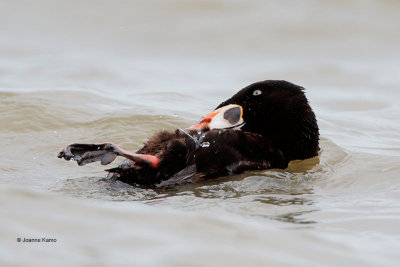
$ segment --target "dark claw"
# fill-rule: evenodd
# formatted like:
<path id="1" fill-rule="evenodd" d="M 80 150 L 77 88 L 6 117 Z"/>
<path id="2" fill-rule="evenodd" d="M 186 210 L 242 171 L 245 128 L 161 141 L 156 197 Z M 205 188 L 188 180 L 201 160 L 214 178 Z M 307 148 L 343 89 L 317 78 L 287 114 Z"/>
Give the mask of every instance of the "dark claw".
<path id="1" fill-rule="evenodd" d="M 64 148 L 58 153 L 57 157 L 60 158 L 64 158 L 66 160 L 70 160 L 74 156 L 70 151 L 69 146 L 65 148 Z M 66 150 L 67 148 L 67 152 Z"/>
<path id="2" fill-rule="evenodd" d="M 60 158 L 62 158 L 64 155 L 64 151 L 62 150 L 58 153 L 57 157 Z"/>

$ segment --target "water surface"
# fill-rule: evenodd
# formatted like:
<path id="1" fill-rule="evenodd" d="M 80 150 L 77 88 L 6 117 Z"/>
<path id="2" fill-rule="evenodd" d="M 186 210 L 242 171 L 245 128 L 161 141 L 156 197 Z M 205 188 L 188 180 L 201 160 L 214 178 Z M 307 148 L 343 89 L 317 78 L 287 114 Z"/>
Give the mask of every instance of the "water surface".
<path id="1" fill-rule="evenodd" d="M 145 1 L 0 1 L 0 140 L 1 151 L 0 174 L 0 255 L 1 265 L 55 264 L 61 260 L 66 265 L 110 265 L 129 263 L 140 266 L 201 266 L 205 265 L 254 266 L 307 266 L 311 265 L 354 266 L 398 266 L 400 245 L 400 127 L 399 6 L 398 1 L 305 1 L 298 3 L 283 1 L 254 1 L 248 2 L 215 0 L 198 2 L 174 1 L 149 2 Z M 96 164 L 79 167 L 74 163 L 57 159 L 56 154 L 62 146 L 75 142 L 114 142 L 131 151 L 137 150 L 150 135 L 162 129 L 172 130 L 192 124 L 238 90 L 253 82 L 267 79 L 283 79 L 302 85 L 317 116 L 321 132 L 321 149 L 319 157 L 303 161 L 292 162 L 286 170 L 251 171 L 243 174 L 165 190 L 133 187 L 119 182 L 103 182 L 103 166 Z M 16 238 L 57 238 L 57 243 L 17 243 Z"/>

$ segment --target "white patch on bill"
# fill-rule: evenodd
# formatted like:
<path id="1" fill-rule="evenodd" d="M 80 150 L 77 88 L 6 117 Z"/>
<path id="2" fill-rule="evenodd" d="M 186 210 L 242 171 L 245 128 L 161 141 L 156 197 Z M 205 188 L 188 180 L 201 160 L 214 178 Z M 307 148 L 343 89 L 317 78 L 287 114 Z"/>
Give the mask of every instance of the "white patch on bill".
<path id="1" fill-rule="evenodd" d="M 243 110 L 241 106 L 233 104 L 232 104 L 219 108 L 219 113 L 212 118 L 208 125 L 210 129 L 224 129 L 228 128 L 235 129 L 239 129 L 244 125 L 244 121 L 242 117 Z M 228 120 L 224 118 L 224 115 L 227 111 L 238 107 L 239 107 L 241 111 L 240 118 L 234 123 L 229 122 Z"/>

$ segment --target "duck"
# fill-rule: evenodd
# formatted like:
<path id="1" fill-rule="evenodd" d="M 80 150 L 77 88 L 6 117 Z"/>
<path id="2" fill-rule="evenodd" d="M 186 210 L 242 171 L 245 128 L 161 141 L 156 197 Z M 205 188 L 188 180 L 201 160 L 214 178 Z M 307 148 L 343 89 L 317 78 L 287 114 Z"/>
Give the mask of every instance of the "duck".
<path id="1" fill-rule="evenodd" d="M 128 184 L 150 186 L 154 185 L 163 186 L 197 182 L 222 176 L 236 175 L 248 170 L 285 169 L 291 160 L 303 160 L 317 156 L 319 151 L 319 129 L 315 115 L 306 97 L 304 87 L 282 80 L 265 80 L 248 85 L 220 104 L 211 112 L 203 117 L 199 122 L 185 129 L 177 129 L 173 131 L 160 131 L 148 139 L 141 148 L 134 153 L 125 150 L 114 143 L 88 144 L 75 143 L 64 147 L 59 152 L 57 156 L 66 160 L 75 160 L 81 166 L 98 161 L 103 165 L 111 164 L 117 156 L 127 158 L 116 167 L 107 169 L 108 173 L 106 178 L 113 181 L 117 180 Z"/>

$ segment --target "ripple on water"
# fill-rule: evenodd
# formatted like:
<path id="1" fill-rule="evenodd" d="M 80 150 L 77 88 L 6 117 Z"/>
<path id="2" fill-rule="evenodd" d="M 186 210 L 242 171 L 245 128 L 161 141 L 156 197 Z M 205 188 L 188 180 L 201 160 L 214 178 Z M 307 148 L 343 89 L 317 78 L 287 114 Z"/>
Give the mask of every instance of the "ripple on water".
<path id="1" fill-rule="evenodd" d="M 137 201 L 152 205 L 167 206 L 184 210 L 227 210 L 234 213 L 258 218 L 271 219 L 293 223 L 304 224 L 314 223 L 314 221 L 306 219 L 304 216 L 319 209 L 315 205 L 314 187 L 316 182 L 328 178 L 336 166 L 344 163 L 347 155 L 342 149 L 327 139 L 322 139 L 321 144 L 322 149 L 319 157 L 298 161 L 293 161 L 286 170 L 275 169 L 263 171 L 249 171 L 239 175 L 224 177 L 198 183 L 167 188 L 150 188 L 136 187 L 119 182 L 109 182 L 96 177 L 81 177 L 63 181 L 52 190 L 73 196 L 116 201 Z"/>
<path id="2" fill-rule="evenodd" d="M 185 185 L 166 189 L 135 187 L 119 182 L 102 181 L 97 175 L 89 175 L 101 167 L 94 165 L 82 169 L 60 162 L 54 158 L 55 163 L 40 161 L 41 168 L 45 169 L 49 174 L 55 171 L 60 172 L 74 167 L 68 179 L 60 178 L 55 186 L 50 183 L 53 191 L 60 192 L 71 196 L 114 201 L 137 201 L 153 205 L 162 205 L 185 210 L 214 210 L 218 213 L 222 209 L 237 214 L 297 223 L 310 222 L 302 216 L 315 210 L 315 185 L 330 178 L 341 165 L 345 164 L 349 157 L 345 151 L 327 139 L 321 137 L 321 151 L 319 157 L 300 161 L 292 161 L 286 170 L 249 171 L 239 175 L 219 178 L 195 184 Z M 31 155 L 21 151 L 34 151 L 36 157 L 44 157 L 57 152 L 52 149 L 70 142 L 80 141 L 85 142 L 114 141 L 129 150 L 136 150 L 149 135 L 163 128 L 172 129 L 185 126 L 189 123 L 180 117 L 138 114 L 132 107 L 127 106 L 123 108 L 119 102 L 86 92 L 35 92 L 23 94 L 4 93 L 2 110 L 12 116 L 2 123 L 6 126 L 1 134 L 7 136 L 7 130 L 19 135 L 13 142 L 21 148 L 19 152 L 15 147 L 10 152 L 14 151 L 26 162 L 31 162 Z M 14 166 L 10 163 L 1 167 L 10 173 Z M 32 162 L 26 172 L 32 173 L 31 169 L 36 167 L 38 163 Z M 118 105 L 118 109 L 112 111 L 112 105 Z M 71 100 L 75 101 L 72 109 L 69 105 Z M 334 186 L 334 181 L 328 181 L 330 186 Z M 65 100 L 60 101 L 60 93 Z M 15 108 L 20 113 L 12 113 Z M 80 103 L 86 107 L 82 110 Z M 18 120 L 24 123 L 15 124 Z M 82 177 L 76 174 L 82 173 Z"/>
<path id="3" fill-rule="evenodd" d="M 119 102 L 84 92 L 36 92 L 24 94 L 3 93 L 1 110 L 11 116 L 1 123 L 5 126 L 0 133 L 5 138 L 9 135 L 7 131 L 11 131 L 18 137 L 2 145 L 6 148 L 13 145 L 13 149 L 8 149 L 12 159 L 18 156 L 26 163 L 24 172 L 36 177 L 46 184 L 42 175 L 32 173 L 39 165 L 42 173 L 46 172 L 50 178 L 53 172 L 59 173 L 64 171 L 69 179 L 60 178 L 54 187 L 50 181 L 52 190 L 71 196 L 114 201 L 137 201 L 153 205 L 162 205 L 185 210 L 213 210 L 217 213 L 224 209 L 237 214 L 297 223 L 309 222 L 304 215 L 316 210 L 315 185 L 340 188 L 344 183 L 339 179 L 330 179 L 340 166 L 346 165 L 350 157 L 345 151 L 327 139 L 321 137 L 321 151 L 319 157 L 301 161 L 292 161 L 286 170 L 250 171 L 240 175 L 219 178 L 195 184 L 174 187 L 169 189 L 135 187 L 118 182 L 112 183 L 99 180 L 98 173 L 99 165 L 94 165 L 81 169 L 73 165 L 59 162 L 55 157 L 54 147 L 59 147 L 71 142 L 98 142 L 111 140 L 130 150 L 136 150 L 147 137 L 158 130 L 185 127 L 189 122 L 173 116 L 145 115 L 136 113 L 131 107 L 122 108 Z M 21 166 L 17 167 L 11 160 L 3 162 L 0 168 L 7 171 L 10 181 L 14 172 L 21 172 Z M 54 155 L 54 161 L 32 161 L 32 157 L 46 158 L 49 154 Z M 62 94 L 66 101 L 60 101 L 59 94 Z M 119 108 L 110 112 L 115 103 Z M 75 101 L 72 109 L 68 101 Z M 88 108 L 81 109 L 80 103 Z M 15 121 L 23 122 L 18 125 Z M 17 109 L 17 113 L 10 112 Z"/>

